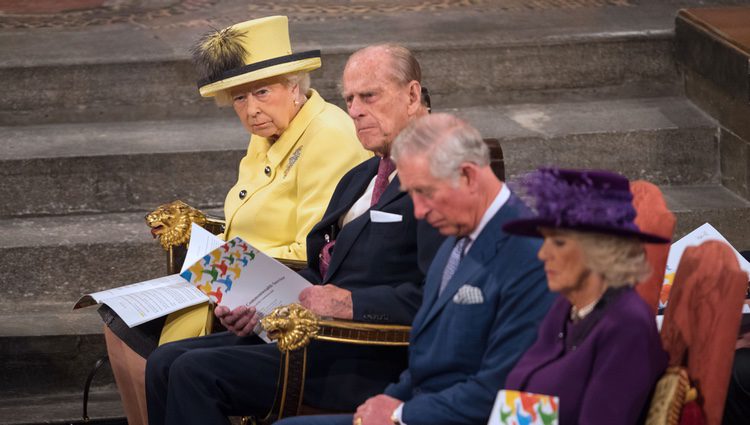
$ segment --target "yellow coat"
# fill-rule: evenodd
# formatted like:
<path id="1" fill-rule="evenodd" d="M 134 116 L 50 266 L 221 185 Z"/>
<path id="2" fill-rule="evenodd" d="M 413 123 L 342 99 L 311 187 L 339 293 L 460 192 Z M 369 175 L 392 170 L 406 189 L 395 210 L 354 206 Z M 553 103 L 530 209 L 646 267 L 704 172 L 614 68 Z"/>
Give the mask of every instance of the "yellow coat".
<path id="1" fill-rule="evenodd" d="M 226 222 L 225 238 L 241 237 L 269 256 L 286 259 L 306 260 L 306 237 L 310 230 L 322 217 L 337 183 L 346 172 L 372 155 L 360 145 L 351 118 L 339 108 L 324 101 L 318 93 L 311 89 L 309 98 L 277 141 L 272 145 L 268 139 L 252 135 L 246 155 L 240 163 L 238 181 L 227 195 L 224 207 Z"/>
<path id="2" fill-rule="evenodd" d="M 240 163 L 238 181 L 227 195 L 224 208 L 226 221 L 225 239 L 241 237 L 266 254 L 276 258 L 306 260 L 306 236 L 314 225 L 321 219 L 336 186 L 342 176 L 353 167 L 372 156 L 360 144 L 351 118 L 339 108 L 326 102 L 315 90 L 308 92 L 308 99 L 278 140 L 272 144 L 265 138 L 252 135 L 247 153 Z M 208 304 L 202 304 L 168 315 L 159 344 L 206 334 Z"/>

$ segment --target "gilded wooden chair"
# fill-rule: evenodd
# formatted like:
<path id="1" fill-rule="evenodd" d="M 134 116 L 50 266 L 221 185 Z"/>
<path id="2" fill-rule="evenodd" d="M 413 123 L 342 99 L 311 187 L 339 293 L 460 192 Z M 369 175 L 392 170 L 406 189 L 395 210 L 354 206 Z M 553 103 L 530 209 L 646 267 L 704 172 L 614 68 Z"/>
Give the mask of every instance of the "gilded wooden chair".
<path id="1" fill-rule="evenodd" d="M 696 247 L 689 247 L 684 252 L 677 270 L 661 333 L 663 346 L 668 353 L 670 369 L 660 381 L 650 407 L 647 424 L 654 425 L 685 423 L 704 423 L 708 425 L 719 425 L 721 422 L 735 345 L 740 323 L 742 306 L 748 281 L 748 275 L 740 269 L 733 250 L 727 244 L 717 241 L 708 241 Z M 686 421 L 686 404 L 694 396 L 697 417 L 690 421 Z M 688 388 L 688 384 L 694 387 L 694 394 Z"/>

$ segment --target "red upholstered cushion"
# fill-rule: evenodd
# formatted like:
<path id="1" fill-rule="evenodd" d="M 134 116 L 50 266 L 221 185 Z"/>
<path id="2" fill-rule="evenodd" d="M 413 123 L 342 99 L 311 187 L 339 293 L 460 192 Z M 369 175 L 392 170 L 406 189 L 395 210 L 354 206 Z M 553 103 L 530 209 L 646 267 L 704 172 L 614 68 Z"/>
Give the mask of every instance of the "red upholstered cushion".
<path id="1" fill-rule="evenodd" d="M 692 401 L 685 404 L 683 407 L 679 422 L 679 425 L 705 425 L 706 423 L 704 419 L 703 414 L 699 405 L 696 401 Z"/>
<path id="2" fill-rule="evenodd" d="M 675 276 L 661 334 L 663 344 L 670 357 L 670 366 L 686 365 L 692 383 L 698 391 L 698 403 L 703 411 L 706 425 L 719 425 L 721 421 L 741 315 L 741 309 L 747 283 L 747 274 L 740 269 L 732 247 L 720 241 L 708 241 L 696 247 L 689 247 L 684 251 Z"/>
<path id="3" fill-rule="evenodd" d="M 637 214 L 635 221 L 640 230 L 670 239 L 672 239 L 676 221 L 672 212 L 668 209 L 660 189 L 654 184 L 641 180 L 631 182 L 630 188 L 633 195 L 633 204 Z M 670 244 L 644 244 L 647 258 L 652 270 L 651 276 L 638 284 L 636 290 L 656 314 L 659 298 L 664 276 Z"/>

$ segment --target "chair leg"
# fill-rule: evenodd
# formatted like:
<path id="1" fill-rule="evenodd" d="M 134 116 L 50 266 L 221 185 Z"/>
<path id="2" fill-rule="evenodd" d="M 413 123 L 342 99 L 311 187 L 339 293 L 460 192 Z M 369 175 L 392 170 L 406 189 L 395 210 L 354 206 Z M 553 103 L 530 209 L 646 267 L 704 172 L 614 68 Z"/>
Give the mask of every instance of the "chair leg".
<path id="1" fill-rule="evenodd" d="M 297 416 L 299 412 L 303 397 L 306 370 L 307 350 L 307 346 L 296 350 L 280 353 L 281 357 L 281 366 L 277 383 L 277 387 L 276 394 L 273 405 L 269 412 L 264 418 L 255 421 L 250 417 L 250 421 L 260 425 L 271 424 L 285 417 Z"/>
<path id="2" fill-rule="evenodd" d="M 90 418 L 89 418 L 87 409 L 88 407 L 88 402 L 91 384 L 96 373 L 104 364 L 108 362 L 108 356 L 105 355 L 101 358 L 97 360 L 93 368 L 89 373 L 85 382 L 83 395 L 82 418 L 84 422 L 88 422 Z"/>

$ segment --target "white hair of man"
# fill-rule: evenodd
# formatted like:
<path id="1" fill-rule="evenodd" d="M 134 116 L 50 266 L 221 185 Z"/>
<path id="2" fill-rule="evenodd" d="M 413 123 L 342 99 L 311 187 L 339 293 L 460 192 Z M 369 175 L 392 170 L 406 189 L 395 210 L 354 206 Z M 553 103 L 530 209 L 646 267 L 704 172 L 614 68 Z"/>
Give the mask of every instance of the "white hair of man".
<path id="1" fill-rule="evenodd" d="M 406 47 L 393 43 L 384 43 L 367 46 L 353 53 L 348 60 L 347 63 L 357 59 L 361 55 L 377 51 L 383 51 L 387 53 L 391 59 L 389 66 L 386 68 L 392 80 L 396 83 L 401 86 L 407 85 L 413 81 L 416 81 L 421 84 L 422 75 L 419 63 L 411 51 Z M 339 87 L 343 88 L 343 83 L 339 83 Z"/>
<path id="2" fill-rule="evenodd" d="M 473 127 L 464 121 L 450 114 L 440 113 L 424 116 L 414 121 L 398 135 L 393 144 L 391 151 L 391 157 L 397 163 L 401 161 L 408 161 L 410 157 L 418 155 L 425 155 L 429 163 L 431 173 L 434 177 L 446 180 L 457 181 L 460 175 L 460 167 L 462 163 L 473 163 L 481 167 L 487 166 L 491 163 L 489 150 L 480 133 Z"/>

